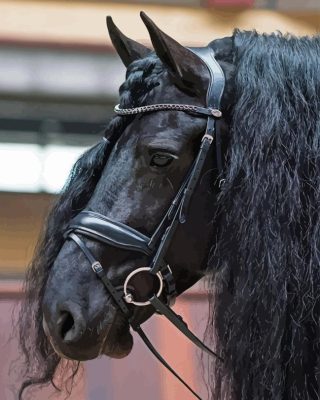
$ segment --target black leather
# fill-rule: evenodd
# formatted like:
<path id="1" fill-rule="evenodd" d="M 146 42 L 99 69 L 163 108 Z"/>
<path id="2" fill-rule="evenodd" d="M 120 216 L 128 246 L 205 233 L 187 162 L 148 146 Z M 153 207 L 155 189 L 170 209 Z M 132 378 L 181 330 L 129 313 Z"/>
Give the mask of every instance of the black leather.
<path id="1" fill-rule="evenodd" d="M 70 221 L 67 234 L 72 231 L 76 232 L 97 240 L 119 248 L 141 252 L 147 255 L 151 255 L 151 251 L 148 245 L 150 238 L 142 234 L 136 230 L 126 225 L 97 213 L 90 211 L 82 211 Z"/>
<path id="2" fill-rule="evenodd" d="M 107 276 L 107 272 L 103 268 L 101 265 L 95 258 L 91 252 L 86 246 L 84 242 L 73 232 L 72 232 L 67 236 L 71 239 L 76 243 L 83 252 L 89 261 L 93 270 L 102 281 L 106 287 L 109 293 L 113 298 L 123 313 L 129 317 L 131 316 L 131 313 L 123 299 L 123 295 L 122 286 L 120 291 L 116 289 L 110 281 Z"/>
<path id="3" fill-rule="evenodd" d="M 184 191 L 183 198 L 182 198 L 180 211 L 179 220 L 180 223 L 184 223 L 186 222 L 189 205 L 197 184 L 200 178 L 203 167 L 204 164 L 211 145 L 210 141 L 205 137 L 201 144 L 201 146 L 198 155 L 187 186 Z"/>
<path id="4" fill-rule="evenodd" d="M 214 52 L 211 47 L 205 47 L 201 48 L 190 48 L 190 50 L 203 60 L 209 71 L 210 75 L 210 80 L 206 98 L 207 103 L 207 107 L 219 109 L 225 85 L 225 79 L 224 74 L 218 62 L 216 61 Z"/>
<path id="5" fill-rule="evenodd" d="M 214 57 L 214 53 L 213 49 L 209 47 L 203 48 L 197 48 L 189 49 L 192 51 L 204 61 L 209 71 L 210 75 L 210 82 L 206 98 L 207 103 L 207 107 L 218 109 L 220 108 L 221 100 L 224 91 L 225 85 L 225 79 L 224 74 L 221 67 Z M 221 123 L 212 118 L 208 118 L 206 132 L 211 135 L 215 134 L 216 142 L 216 150 L 217 166 L 221 176 L 223 169 L 222 153 L 221 144 L 221 136 L 220 129 L 216 129 L 216 124 Z"/>
<path id="6" fill-rule="evenodd" d="M 167 362 L 159 353 L 152 344 L 140 326 L 139 326 L 134 329 L 137 333 L 138 333 L 142 340 L 155 357 L 159 360 L 161 364 L 165 366 L 185 387 L 199 400 L 202 400 L 200 396 L 183 380 Z"/>
<path id="7" fill-rule="evenodd" d="M 154 295 L 150 300 L 151 304 L 153 305 L 155 309 L 163 315 L 179 330 L 192 342 L 202 350 L 208 354 L 217 357 L 220 361 L 224 361 L 221 357 L 210 349 L 203 343 L 190 331 L 187 325 L 183 320 L 180 315 L 176 314 L 173 310 L 164 304 Z"/>

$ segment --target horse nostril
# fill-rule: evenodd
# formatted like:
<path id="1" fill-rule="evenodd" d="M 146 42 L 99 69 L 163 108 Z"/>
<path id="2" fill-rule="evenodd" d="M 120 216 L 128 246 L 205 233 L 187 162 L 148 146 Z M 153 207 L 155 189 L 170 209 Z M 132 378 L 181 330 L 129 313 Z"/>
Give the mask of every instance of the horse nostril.
<path id="1" fill-rule="evenodd" d="M 63 340 L 68 339 L 67 336 L 70 336 L 70 334 L 74 328 L 74 320 L 72 314 L 66 311 L 64 312 L 62 312 L 62 314 L 59 318 L 57 322 L 59 327 L 60 327 L 60 335 Z"/>
<path id="2" fill-rule="evenodd" d="M 72 343 L 76 342 L 80 340 L 84 334 L 86 329 L 86 324 L 83 316 L 81 310 L 77 306 L 73 306 L 69 304 L 68 307 L 63 307 L 59 314 L 59 317 L 57 321 L 57 330 L 60 337 L 65 343 Z"/>

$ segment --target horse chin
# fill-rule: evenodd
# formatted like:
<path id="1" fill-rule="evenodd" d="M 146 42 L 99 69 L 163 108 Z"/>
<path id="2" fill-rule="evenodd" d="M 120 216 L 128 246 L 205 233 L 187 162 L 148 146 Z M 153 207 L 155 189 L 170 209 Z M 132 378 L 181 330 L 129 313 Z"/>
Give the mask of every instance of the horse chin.
<path id="1" fill-rule="evenodd" d="M 130 331 L 130 327 L 128 321 L 119 313 L 117 313 L 113 324 L 106 338 L 105 337 L 105 342 L 103 354 L 109 357 L 118 359 L 123 358 L 129 355 L 132 349 L 133 345 L 133 337 Z M 150 306 L 145 307 L 136 309 L 132 320 L 135 325 L 139 325 L 143 323 L 148 319 L 154 314 L 154 309 Z"/>
<path id="2" fill-rule="evenodd" d="M 126 357 L 131 351 L 133 346 L 133 338 L 130 332 L 130 328 L 128 320 L 121 315 L 123 314 L 117 313 L 115 317 L 114 321 L 105 338 L 102 348 L 101 354 L 104 354 L 109 357 L 118 359 Z"/>
<path id="3" fill-rule="evenodd" d="M 113 341 L 107 341 L 104 348 L 103 353 L 104 354 L 109 357 L 112 358 L 118 359 L 123 358 L 129 355 L 133 347 L 133 338 L 129 330 L 120 335 Z"/>

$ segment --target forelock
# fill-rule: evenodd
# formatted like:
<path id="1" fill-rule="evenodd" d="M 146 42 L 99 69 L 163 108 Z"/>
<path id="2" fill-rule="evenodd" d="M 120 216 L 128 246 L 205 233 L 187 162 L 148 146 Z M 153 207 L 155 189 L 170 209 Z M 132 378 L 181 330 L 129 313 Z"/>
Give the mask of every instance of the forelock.
<path id="1" fill-rule="evenodd" d="M 126 75 L 126 81 L 121 86 L 119 90 L 120 96 L 120 104 L 122 108 L 127 108 L 140 106 L 144 104 L 154 88 L 158 86 L 160 77 L 164 70 L 163 65 L 155 53 L 154 53 L 143 59 L 137 60 L 129 65 Z"/>

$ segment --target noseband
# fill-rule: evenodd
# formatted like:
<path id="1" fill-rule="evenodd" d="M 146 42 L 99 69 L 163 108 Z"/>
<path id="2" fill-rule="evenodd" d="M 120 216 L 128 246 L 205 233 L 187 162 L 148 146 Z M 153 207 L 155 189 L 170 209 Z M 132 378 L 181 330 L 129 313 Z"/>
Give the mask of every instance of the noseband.
<path id="1" fill-rule="evenodd" d="M 206 100 L 206 107 L 180 104 L 158 104 L 126 109 L 121 109 L 118 104 L 115 108 L 116 115 L 125 116 L 160 111 L 182 111 L 200 117 L 207 117 L 207 126 L 196 158 L 166 213 L 154 232 L 149 238 L 133 228 L 95 212 L 89 211 L 83 211 L 70 221 L 65 237 L 74 241 L 83 252 L 90 263 L 93 270 L 103 283 L 117 305 L 127 318 L 133 330 L 137 332 L 150 350 L 165 367 L 172 373 L 193 393 L 195 397 L 201 400 L 199 396 L 170 366 L 155 349 L 145 334 L 140 325 L 134 322 L 132 307 L 152 305 L 157 312 L 163 315 L 181 332 L 199 348 L 223 361 L 221 357 L 208 348 L 202 341 L 189 330 L 186 323 L 170 307 L 177 295 L 175 281 L 170 267 L 165 261 L 166 253 L 178 226 L 186 222 L 187 218 L 189 205 L 202 171 L 204 163 L 214 138 L 216 142 L 217 165 L 221 174 L 222 168 L 221 146 L 219 132 L 216 128 L 216 120 L 222 116 L 220 109 L 220 103 L 224 88 L 225 82 L 223 71 L 215 59 L 213 50 L 209 47 L 203 48 L 190 49 L 204 61 L 210 73 L 210 80 Z M 150 259 L 149 266 L 139 268 L 130 273 L 120 289 L 112 284 L 102 266 L 78 235 L 78 234 L 118 248 L 142 253 Z M 138 283 L 143 281 L 148 281 L 145 286 Z"/>

